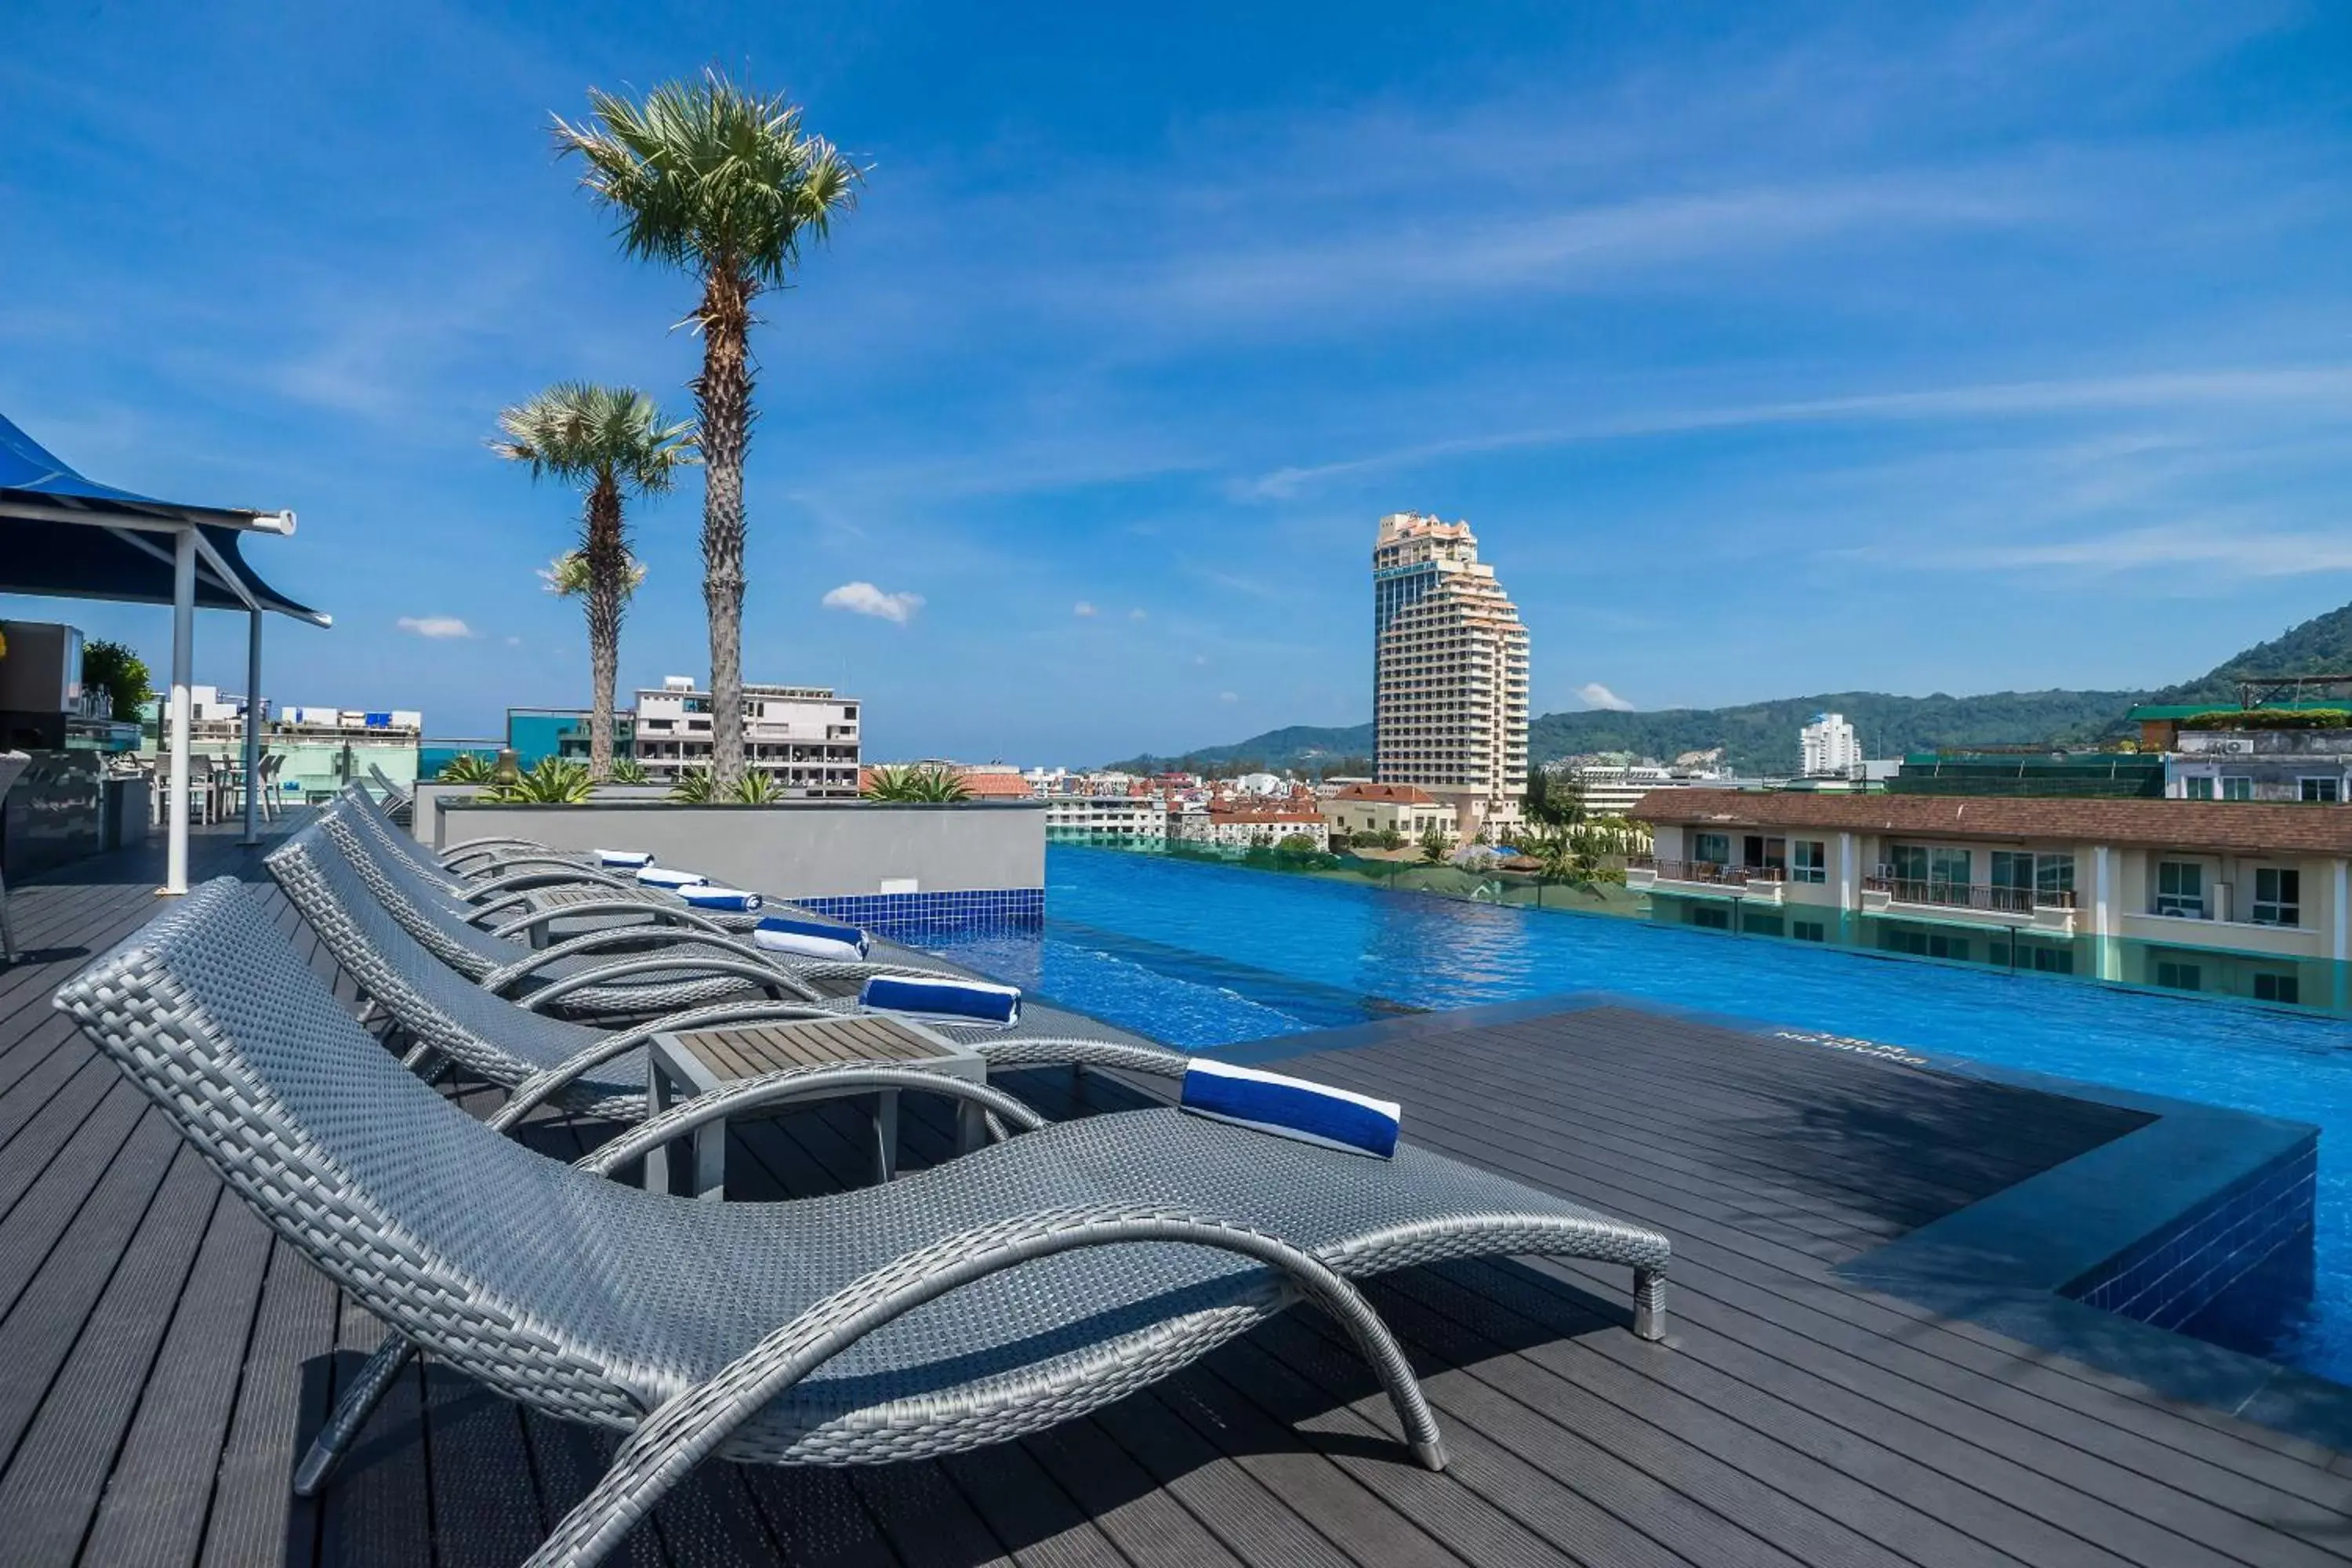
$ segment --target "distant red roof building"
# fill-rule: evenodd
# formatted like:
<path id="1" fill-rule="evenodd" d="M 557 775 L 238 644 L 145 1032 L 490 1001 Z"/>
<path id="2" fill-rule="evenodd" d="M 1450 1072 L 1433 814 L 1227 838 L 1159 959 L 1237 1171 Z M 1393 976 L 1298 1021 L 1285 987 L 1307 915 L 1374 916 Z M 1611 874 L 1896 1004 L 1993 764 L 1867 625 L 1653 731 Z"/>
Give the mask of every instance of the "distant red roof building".
<path id="1" fill-rule="evenodd" d="M 978 799 L 992 798 L 1032 798 L 1033 793 L 1027 782 L 1018 774 L 1002 772 L 959 770 L 959 775 L 968 796 Z"/>
<path id="2" fill-rule="evenodd" d="M 1356 784 L 1344 786 L 1332 798 L 1339 801 L 1358 801 L 1418 805 L 1437 805 L 1436 797 L 1417 785 L 1391 784 Z"/>

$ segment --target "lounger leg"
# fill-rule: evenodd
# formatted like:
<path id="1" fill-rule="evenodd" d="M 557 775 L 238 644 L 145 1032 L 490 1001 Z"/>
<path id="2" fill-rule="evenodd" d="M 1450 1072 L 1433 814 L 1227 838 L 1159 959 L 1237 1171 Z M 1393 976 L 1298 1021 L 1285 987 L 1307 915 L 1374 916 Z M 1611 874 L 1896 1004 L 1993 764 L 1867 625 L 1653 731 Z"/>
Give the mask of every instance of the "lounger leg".
<path id="1" fill-rule="evenodd" d="M 1660 1268 L 1634 1270 L 1635 1315 L 1633 1327 L 1637 1337 L 1650 1341 L 1663 1340 L 1665 1334 L 1666 1283 L 1664 1269 Z"/>
<path id="2" fill-rule="evenodd" d="M 405 1339 L 390 1332 L 337 1405 L 298 1468 L 294 1479 L 294 1492 L 302 1497 L 313 1497 L 321 1489 L 336 1463 L 364 1425 L 369 1415 L 400 1372 L 414 1349 Z"/>

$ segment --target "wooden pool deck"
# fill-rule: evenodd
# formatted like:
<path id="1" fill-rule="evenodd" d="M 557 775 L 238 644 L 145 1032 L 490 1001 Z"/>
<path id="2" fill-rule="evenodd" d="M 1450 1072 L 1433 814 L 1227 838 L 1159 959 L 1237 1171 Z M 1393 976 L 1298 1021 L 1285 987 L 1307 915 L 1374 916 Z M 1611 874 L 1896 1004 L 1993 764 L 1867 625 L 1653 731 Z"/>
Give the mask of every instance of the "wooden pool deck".
<path id="1" fill-rule="evenodd" d="M 2352 1463 L 2340 1454 L 1852 1284 L 1837 1267 L 2116 1137 L 2141 1119 L 2112 1108 L 1644 1013 L 1592 1006 L 1467 1026 L 1405 1019 L 1283 1067 L 1404 1101 L 1410 1138 L 1662 1228 L 1676 1245 L 1670 1343 L 1632 1338 L 1622 1271 L 1517 1262 L 1407 1271 L 1370 1291 L 1418 1363 L 1454 1461 L 1442 1477 L 1403 1462 L 1379 1392 L 1330 1325 L 1298 1310 L 1150 1392 L 1046 1435 L 939 1464 L 824 1472 L 706 1466 L 633 1535 L 621 1560 L 637 1563 L 1259 1564 L 1847 1565 L 2166 1564 L 2314 1568 L 2352 1561 Z M 317 1505 L 289 1496 L 291 1463 L 378 1331 L 243 1208 L 135 1091 L 47 1006 L 56 984 L 154 912 L 157 855 L 131 850 L 16 889 L 16 931 L 28 960 L 0 973 L 0 1563 L 500 1565 L 518 1562 L 604 1468 L 611 1438 L 526 1414 L 433 1363 L 407 1373 Z M 859 1180 L 866 1150 L 846 1107 L 740 1131 L 728 1164 L 736 1197 L 783 1197 Z M 1058 1072 L 1006 1079 L 1054 1114 L 1132 1102 L 1120 1086 L 1092 1081 L 1081 1107 Z M 218 832 L 194 840 L 196 874 L 261 877 L 257 854 Z M 949 1122 L 908 1106 L 910 1164 L 948 1147 Z M 551 1122 L 532 1134 L 568 1155 L 599 1130 Z M 282 903 L 286 936 L 331 969 Z"/>

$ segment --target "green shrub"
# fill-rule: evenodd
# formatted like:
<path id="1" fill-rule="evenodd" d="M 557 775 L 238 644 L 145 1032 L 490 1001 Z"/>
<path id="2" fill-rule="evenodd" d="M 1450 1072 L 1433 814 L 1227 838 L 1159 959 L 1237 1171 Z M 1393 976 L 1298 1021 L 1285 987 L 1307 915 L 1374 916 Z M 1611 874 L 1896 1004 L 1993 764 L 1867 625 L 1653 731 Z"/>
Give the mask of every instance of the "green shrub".
<path id="1" fill-rule="evenodd" d="M 746 773 L 735 788 L 732 798 L 737 804 L 758 805 L 771 804 L 786 798 L 786 790 L 770 772 L 753 770 Z"/>
<path id="2" fill-rule="evenodd" d="M 136 651 L 123 644 L 105 639 L 93 639 L 84 644 L 81 679 L 85 686 L 103 687 L 110 693 L 112 717 L 118 721 L 137 722 L 141 705 L 156 697 L 150 684 L 151 671 Z"/>
<path id="3" fill-rule="evenodd" d="M 713 776 L 709 769 L 696 768 L 683 770 L 670 788 L 667 799 L 681 804 L 710 804 L 717 798 Z"/>
<path id="4" fill-rule="evenodd" d="M 1273 846 L 1276 854 L 1292 858 L 1316 855 L 1321 851 L 1312 837 L 1302 833 L 1294 833 L 1284 837 Z"/>
<path id="5" fill-rule="evenodd" d="M 584 763 L 550 755 L 512 781 L 494 784 L 486 798 L 499 804 L 567 805 L 584 804 L 591 796 L 591 784 L 588 768 Z"/>
<path id="6" fill-rule="evenodd" d="M 477 785 L 488 784 L 494 781 L 496 769 L 495 759 L 484 753 L 467 752 L 457 753 L 442 765 L 436 775 L 436 782 Z"/>
<path id="7" fill-rule="evenodd" d="M 874 767 L 862 793 L 864 798 L 874 801 L 903 803 L 947 803 L 966 800 L 969 793 L 961 778 L 947 769 L 919 766 L 886 766 Z"/>
<path id="8" fill-rule="evenodd" d="M 2245 731 L 2330 730 L 2352 727 L 2352 710 L 2328 709 L 2258 709 L 2218 711 L 2193 715 L 2179 721 L 2180 729 L 2197 731 Z"/>
<path id="9" fill-rule="evenodd" d="M 632 758 L 615 760 L 611 768 L 607 782 L 624 785 L 646 785 L 651 781 L 642 763 Z"/>

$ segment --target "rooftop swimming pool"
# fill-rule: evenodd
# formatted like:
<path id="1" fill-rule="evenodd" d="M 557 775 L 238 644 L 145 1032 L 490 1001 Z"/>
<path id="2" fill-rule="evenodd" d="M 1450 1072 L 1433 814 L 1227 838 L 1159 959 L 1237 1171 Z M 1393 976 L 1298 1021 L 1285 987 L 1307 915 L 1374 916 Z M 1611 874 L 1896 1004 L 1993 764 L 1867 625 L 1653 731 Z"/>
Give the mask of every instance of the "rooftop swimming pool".
<path id="1" fill-rule="evenodd" d="M 1960 968 L 1764 938 L 1735 938 L 1642 921 L 1479 904 L 1150 853 L 1058 845 L 1047 849 L 1047 921 L 1043 932 L 977 932 L 927 942 L 937 952 L 1076 1009 L 1192 1048 L 1361 1022 L 1385 1014 L 1593 990 L 2298 1120 L 2322 1126 L 2316 1275 L 2310 1303 L 2257 1349 L 2311 1372 L 2352 1383 L 2352 1022 L 2204 998 L 2176 998 L 2042 976 Z"/>

